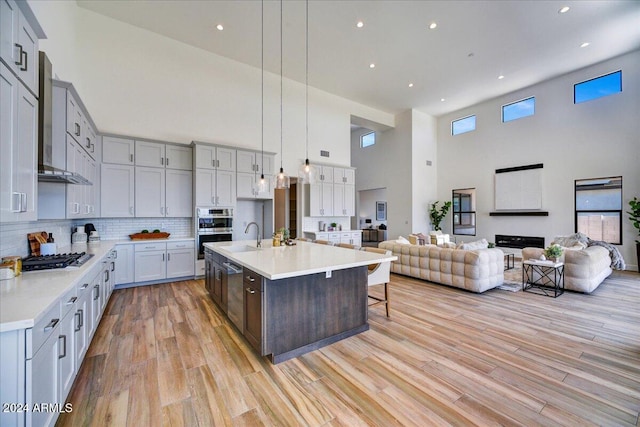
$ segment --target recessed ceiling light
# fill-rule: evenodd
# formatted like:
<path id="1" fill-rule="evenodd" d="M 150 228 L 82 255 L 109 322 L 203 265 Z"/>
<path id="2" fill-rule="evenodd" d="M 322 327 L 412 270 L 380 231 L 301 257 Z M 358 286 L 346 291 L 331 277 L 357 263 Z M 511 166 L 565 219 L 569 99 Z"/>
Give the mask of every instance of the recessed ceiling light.
<path id="1" fill-rule="evenodd" d="M 443 102 L 445 101 L 445 98 L 441 98 L 440 101 Z"/>
<path id="2" fill-rule="evenodd" d="M 411 88 L 415 85 L 413 83 L 409 83 L 408 86 L 410 88 Z"/>
<path id="3" fill-rule="evenodd" d="M 590 44 L 589 42 L 585 42 L 581 44 L 580 47 L 583 48 L 589 46 Z"/>
<path id="4" fill-rule="evenodd" d="M 563 14 L 569 11 L 571 7 L 565 6 L 563 7 L 557 11 L 559 12 L 557 13 Z"/>
<path id="5" fill-rule="evenodd" d="M 220 31 L 222 31 L 224 28 L 222 24 L 219 24 L 215 27 Z"/>
<path id="6" fill-rule="evenodd" d="M 363 21 L 358 21 L 356 25 L 357 27 L 358 28 L 362 28 L 364 25 Z"/>
<path id="7" fill-rule="evenodd" d="M 498 78 L 499 80 L 504 79 L 505 76 L 503 75 L 499 75 Z"/>
<path id="8" fill-rule="evenodd" d="M 375 63 L 372 63 L 368 66 L 371 68 L 375 68 Z"/>
<path id="9" fill-rule="evenodd" d="M 436 22 L 432 22 L 429 26 L 429 29 L 435 29 L 437 27 L 437 23 Z"/>

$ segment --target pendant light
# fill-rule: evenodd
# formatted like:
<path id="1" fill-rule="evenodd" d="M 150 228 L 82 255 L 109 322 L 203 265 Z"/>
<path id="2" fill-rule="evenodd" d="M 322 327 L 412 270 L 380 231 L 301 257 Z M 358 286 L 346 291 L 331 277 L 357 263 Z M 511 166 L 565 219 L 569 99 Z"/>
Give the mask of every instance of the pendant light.
<path id="1" fill-rule="evenodd" d="M 309 36 L 308 23 L 309 19 L 308 6 L 308 0 L 306 0 L 306 48 L 305 71 L 305 108 L 306 114 L 305 118 L 306 124 L 306 158 L 304 163 L 299 168 L 298 175 L 302 182 L 306 184 L 314 184 L 317 176 L 316 168 L 309 163 L 308 153 L 309 141 L 309 134 L 308 127 L 309 129 L 308 110 L 308 63 L 309 61 L 308 56 Z"/>
<path id="2" fill-rule="evenodd" d="M 283 157 L 284 153 L 283 148 L 283 2 L 280 0 L 280 73 L 281 71 L 280 80 L 280 147 L 281 145 L 280 170 L 275 179 L 275 189 L 288 189 L 290 186 L 290 179 L 283 169 Z"/>
<path id="3" fill-rule="evenodd" d="M 260 179 L 257 183 L 256 188 L 257 193 L 263 193 L 267 191 L 267 183 L 264 174 L 264 0 L 262 0 L 261 3 L 261 175 Z"/>

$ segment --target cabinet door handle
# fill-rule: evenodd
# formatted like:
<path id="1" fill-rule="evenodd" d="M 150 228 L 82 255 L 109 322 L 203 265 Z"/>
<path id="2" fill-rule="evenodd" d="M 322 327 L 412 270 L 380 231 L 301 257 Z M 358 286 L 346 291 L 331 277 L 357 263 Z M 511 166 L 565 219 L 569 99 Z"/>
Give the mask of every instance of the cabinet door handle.
<path id="1" fill-rule="evenodd" d="M 66 305 L 70 305 L 74 304 L 77 300 L 77 297 L 73 296 L 75 297 L 70 298 L 70 299 L 66 304 Z"/>
<path id="2" fill-rule="evenodd" d="M 76 332 L 80 331 L 82 326 L 81 321 L 82 323 L 82 317 L 81 310 L 79 310 L 74 314 L 77 322 L 75 327 L 74 330 Z"/>
<path id="3" fill-rule="evenodd" d="M 255 290 L 254 290 L 250 288 L 246 288 L 246 291 L 250 294 L 255 294 Z"/>
<path id="4" fill-rule="evenodd" d="M 88 283 L 84 283 L 81 287 L 82 291 L 83 290 L 87 288 L 89 284 Z"/>
<path id="5" fill-rule="evenodd" d="M 14 192 L 13 191 L 12 196 L 11 204 L 12 208 L 11 211 L 15 213 L 20 212 L 22 212 L 22 193 Z"/>
<path id="6" fill-rule="evenodd" d="M 167 256 L 167 261 L 170 261 L 170 253 L 168 253 Z"/>
<path id="7" fill-rule="evenodd" d="M 169 208 L 167 207 L 165 207 L 165 215 L 168 216 L 169 214 Z"/>
<path id="8" fill-rule="evenodd" d="M 133 163 L 134 159 L 134 155 L 132 154 L 130 154 L 130 163 Z"/>
<path id="9" fill-rule="evenodd" d="M 113 250 L 114 259 L 117 259 L 118 257 L 118 253 L 116 248 L 115 250 Z"/>
<path id="10" fill-rule="evenodd" d="M 111 263 L 111 270 L 109 271 L 113 271 L 111 272 L 115 271 L 115 263 L 113 260 Z"/>
<path id="11" fill-rule="evenodd" d="M 80 127 L 79 123 L 76 122 L 75 124 L 74 122 L 76 130 L 75 133 L 76 136 L 80 136 Z"/>
<path id="12" fill-rule="evenodd" d="M 96 290 L 96 294 L 93 299 L 94 301 L 99 299 L 99 290 L 100 286 L 99 285 L 95 285 L 94 288 Z"/>
<path id="13" fill-rule="evenodd" d="M 162 260 L 164 263 L 165 259 L 165 255 L 163 252 L 162 256 Z"/>
<path id="14" fill-rule="evenodd" d="M 65 358 L 67 354 L 67 349 L 66 351 L 67 343 L 66 335 L 59 335 L 59 339 L 63 339 L 63 347 L 62 345 L 63 350 L 63 354 L 58 356 L 59 359 Z"/>
<path id="15" fill-rule="evenodd" d="M 80 315 L 80 322 L 79 326 L 80 328 L 84 326 L 84 313 L 83 309 L 79 309 L 78 311 Z"/>
<path id="16" fill-rule="evenodd" d="M 166 161 L 166 166 L 169 166 L 169 159 L 167 156 Z"/>
<path id="17" fill-rule="evenodd" d="M 255 279 L 254 278 L 250 276 L 246 276 L 246 279 L 250 282 L 255 282 Z"/>
<path id="18" fill-rule="evenodd" d="M 109 270 L 105 270 L 105 282 L 109 282 L 110 278 L 110 272 Z"/>
<path id="19" fill-rule="evenodd" d="M 134 209 L 132 205 L 129 209 L 130 214 L 133 215 L 134 215 Z"/>
<path id="20" fill-rule="evenodd" d="M 95 151 L 95 144 L 91 144 L 91 152 L 94 153 Z"/>
<path id="21" fill-rule="evenodd" d="M 45 325 L 44 332 L 46 332 L 54 328 L 58 324 L 60 319 L 56 319 L 52 319 L 46 326 Z"/>
<path id="22" fill-rule="evenodd" d="M 22 44 L 16 43 L 13 45 L 19 49 L 19 55 L 18 53 L 19 61 L 15 61 L 15 65 L 22 66 L 23 64 L 22 65 L 23 52 L 24 52 Z"/>
<path id="23" fill-rule="evenodd" d="M 164 165 L 164 159 L 165 158 L 161 157 L 161 165 Z"/>
<path id="24" fill-rule="evenodd" d="M 86 148 L 90 148 L 91 146 L 91 142 L 90 138 L 87 137 L 86 140 L 87 144 L 86 142 Z"/>

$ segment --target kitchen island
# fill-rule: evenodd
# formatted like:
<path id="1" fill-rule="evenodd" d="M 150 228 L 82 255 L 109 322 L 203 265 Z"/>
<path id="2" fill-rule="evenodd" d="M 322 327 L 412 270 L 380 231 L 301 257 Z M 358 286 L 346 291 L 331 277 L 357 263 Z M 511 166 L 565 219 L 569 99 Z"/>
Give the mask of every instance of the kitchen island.
<path id="1" fill-rule="evenodd" d="M 269 356 L 273 363 L 279 363 L 364 331 L 368 330 L 367 265 L 393 261 L 396 257 L 300 241 L 294 246 L 271 247 L 270 242 L 263 242 L 263 248 L 256 248 L 256 241 L 205 243 L 206 283 L 213 299 L 228 316 L 248 341 L 260 355 Z M 241 312 L 235 309 L 241 303 Z"/>

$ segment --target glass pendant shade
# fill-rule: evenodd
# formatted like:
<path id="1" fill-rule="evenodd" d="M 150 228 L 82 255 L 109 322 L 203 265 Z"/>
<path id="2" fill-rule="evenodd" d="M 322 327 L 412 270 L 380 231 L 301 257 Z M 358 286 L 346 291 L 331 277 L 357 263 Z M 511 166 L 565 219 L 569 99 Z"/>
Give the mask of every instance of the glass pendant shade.
<path id="1" fill-rule="evenodd" d="M 298 175 L 304 184 L 315 184 L 317 177 L 317 171 L 315 167 L 309 163 L 307 158 L 304 163 L 300 165 Z"/>
<path id="2" fill-rule="evenodd" d="M 255 192 L 258 193 L 264 193 L 268 191 L 268 184 L 265 178 L 263 173 L 260 178 L 256 183 L 254 187 Z"/>
<path id="3" fill-rule="evenodd" d="M 280 171 L 276 176 L 275 174 L 275 188 L 278 189 L 286 189 L 290 188 L 290 180 L 289 176 L 285 173 L 282 167 L 281 166 Z"/>

